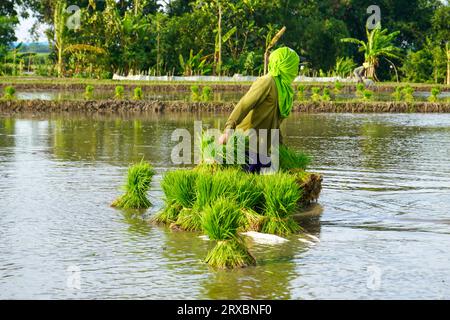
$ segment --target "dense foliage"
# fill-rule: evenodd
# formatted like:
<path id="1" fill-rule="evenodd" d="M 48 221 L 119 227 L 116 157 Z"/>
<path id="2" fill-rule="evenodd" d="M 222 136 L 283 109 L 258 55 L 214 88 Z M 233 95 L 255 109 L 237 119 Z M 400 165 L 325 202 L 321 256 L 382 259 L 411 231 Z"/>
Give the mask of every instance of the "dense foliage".
<path id="1" fill-rule="evenodd" d="M 300 54 L 302 63 L 301 73 L 308 75 L 322 75 L 333 74 L 347 76 L 354 66 L 367 60 L 376 67 L 376 75 L 381 80 L 394 80 L 396 76 L 392 68 L 393 64 L 407 81 L 436 82 L 441 83 L 446 80 L 450 23 L 450 6 L 438 0 L 383 0 L 377 2 L 381 10 L 381 24 L 379 42 L 385 47 L 359 52 L 357 47 L 341 42 L 345 38 L 353 38 L 368 44 L 366 22 L 370 15 L 366 11 L 373 1 L 359 0 L 325 0 L 321 1 L 299 0 L 209 0 L 175 0 L 162 2 L 154 0 L 78 0 L 76 4 L 81 10 L 77 13 L 69 11 L 71 3 L 66 0 L 20 0 L 15 8 L 10 0 L 0 3 L 0 56 L 6 57 L 6 50 L 15 39 L 13 30 L 16 24 L 19 9 L 25 13 L 27 8 L 39 21 L 50 26 L 47 32 L 51 47 L 51 53 L 46 59 L 34 57 L 35 70 L 38 74 L 83 77 L 108 78 L 114 73 L 165 75 L 235 74 L 260 75 L 263 71 L 263 55 L 268 42 L 283 25 L 288 28 L 278 44 L 290 46 Z M 16 70 L 17 58 L 27 64 L 27 59 L 9 53 L 6 60 L 13 65 L 16 74 L 25 69 Z M 2 67 L 3 73 L 13 73 L 11 68 Z"/>

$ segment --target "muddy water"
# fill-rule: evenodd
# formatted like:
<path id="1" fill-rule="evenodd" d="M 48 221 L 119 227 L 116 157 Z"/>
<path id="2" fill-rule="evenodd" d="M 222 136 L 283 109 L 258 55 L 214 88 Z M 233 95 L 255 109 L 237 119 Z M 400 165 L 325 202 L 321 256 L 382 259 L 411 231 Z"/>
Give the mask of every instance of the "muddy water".
<path id="1" fill-rule="evenodd" d="M 143 157 L 153 163 L 158 173 L 150 193 L 154 206 L 143 217 L 154 214 L 162 205 L 159 183 L 162 173 L 170 167 L 171 133 L 175 128 L 191 128 L 195 116 L 210 126 L 224 126 L 224 115 L 141 116 L 133 118 L 99 118 L 50 116 L 46 118 L 0 118 L 0 298 L 149 298 L 250 299 L 273 298 L 289 299 L 354 298 L 370 299 L 375 298 L 450 298 L 450 115 L 416 114 L 351 115 L 347 114 L 296 115 L 286 123 L 287 143 L 312 154 L 314 158 L 312 169 L 325 175 L 324 187 L 320 202 L 299 217 L 309 233 L 319 238 L 320 242 L 301 242 L 296 235 L 289 242 L 274 247 L 249 243 L 259 266 L 234 271 L 214 271 L 202 263 L 209 244 L 190 233 L 174 232 L 147 224 L 138 214 L 111 209 L 108 204 L 117 196 L 128 164 Z"/>

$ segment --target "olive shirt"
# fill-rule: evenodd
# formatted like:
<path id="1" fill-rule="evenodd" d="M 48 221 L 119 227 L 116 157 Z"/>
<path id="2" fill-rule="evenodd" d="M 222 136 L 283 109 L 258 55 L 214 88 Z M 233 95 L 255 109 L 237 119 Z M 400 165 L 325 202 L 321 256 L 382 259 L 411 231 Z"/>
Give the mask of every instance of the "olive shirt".
<path id="1" fill-rule="evenodd" d="M 272 76 L 268 74 L 259 78 L 254 82 L 249 90 L 240 100 L 229 117 L 225 125 L 225 129 L 235 129 L 244 131 L 244 132 L 250 129 L 268 129 L 269 133 L 271 129 L 279 129 L 283 118 L 281 117 L 278 105 L 278 97 L 276 83 Z M 282 138 L 280 133 L 280 144 Z"/>

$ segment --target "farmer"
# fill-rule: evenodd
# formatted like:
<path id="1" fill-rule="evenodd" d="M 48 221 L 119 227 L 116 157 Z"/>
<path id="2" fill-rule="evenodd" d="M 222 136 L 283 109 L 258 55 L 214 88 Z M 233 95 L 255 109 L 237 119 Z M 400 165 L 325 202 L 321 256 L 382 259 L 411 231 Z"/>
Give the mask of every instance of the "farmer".
<path id="1" fill-rule="evenodd" d="M 369 68 L 369 64 L 367 63 L 363 63 L 363 65 L 354 69 L 353 73 L 358 83 L 364 83 L 366 73 L 368 68 Z"/>
<path id="2" fill-rule="evenodd" d="M 295 51 L 287 47 L 282 47 L 272 52 L 269 58 L 268 74 L 259 78 L 254 82 L 249 90 L 234 108 L 225 125 L 225 130 L 223 134 L 219 139 L 219 144 L 225 144 L 229 138 L 231 133 L 230 130 L 235 129 L 245 132 L 250 129 L 254 129 L 258 132 L 259 129 L 267 129 L 267 137 L 257 137 L 266 141 L 270 141 L 271 134 L 270 130 L 279 129 L 283 120 L 288 117 L 292 109 L 294 93 L 292 83 L 298 73 L 299 63 L 299 57 Z M 254 160 L 244 166 L 245 169 L 250 172 L 259 173 L 263 167 L 271 167 L 270 158 L 263 157 L 257 151 L 248 155 Z M 270 148 L 268 142 L 266 156 Z"/>

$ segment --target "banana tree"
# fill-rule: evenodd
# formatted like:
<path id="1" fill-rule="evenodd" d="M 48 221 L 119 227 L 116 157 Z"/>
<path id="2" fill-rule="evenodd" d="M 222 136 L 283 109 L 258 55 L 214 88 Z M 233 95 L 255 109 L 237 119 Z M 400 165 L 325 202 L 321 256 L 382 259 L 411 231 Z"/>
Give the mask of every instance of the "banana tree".
<path id="1" fill-rule="evenodd" d="M 380 24 L 378 23 L 376 27 L 371 31 L 366 28 L 367 42 L 353 38 L 345 38 L 341 39 L 341 42 L 357 44 L 360 52 L 364 52 L 365 62 L 367 66 L 367 77 L 372 78 L 377 80 L 376 69 L 379 64 L 379 61 L 381 57 L 397 59 L 401 59 L 401 49 L 392 44 L 399 34 L 399 30 L 388 34 L 388 29 L 382 29 Z"/>
<path id="2" fill-rule="evenodd" d="M 217 26 L 214 32 L 216 33 L 215 40 L 215 46 L 214 59 L 215 71 L 217 75 L 221 76 L 222 58 L 222 46 L 225 42 L 229 40 L 232 35 L 236 32 L 237 28 L 235 27 L 231 28 L 224 36 L 222 33 L 223 29 L 222 22 L 223 15 L 229 10 L 230 2 L 223 0 L 217 0 L 209 1 L 197 0 L 196 5 L 202 10 L 209 13 L 213 12 L 214 15 L 217 15 Z"/>
<path id="3" fill-rule="evenodd" d="M 201 56 L 203 50 L 200 50 L 197 54 L 193 55 L 193 51 L 191 48 L 189 58 L 185 60 L 181 54 L 179 56 L 180 65 L 183 71 L 183 75 L 187 76 L 191 76 L 197 74 L 203 75 L 211 70 L 207 64 L 207 60 L 209 56 Z"/>

